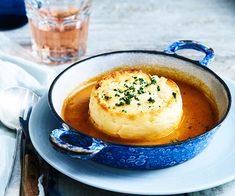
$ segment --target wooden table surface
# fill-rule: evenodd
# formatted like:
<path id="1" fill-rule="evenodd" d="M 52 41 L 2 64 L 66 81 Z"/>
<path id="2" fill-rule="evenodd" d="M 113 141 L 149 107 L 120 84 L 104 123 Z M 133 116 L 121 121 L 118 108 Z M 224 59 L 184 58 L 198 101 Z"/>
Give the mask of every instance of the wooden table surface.
<path id="1" fill-rule="evenodd" d="M 235 0 L 182 0 L 178 1 L 168 0 L 163 1 L 149 0 L 93 0 L 91 17 L 89 30 L 88 49 L 86 56 L 108 51 L 130 49 L 148 49 L 161 51 L 172 42 L 183 39 L 194 40 L 204 43 L 210 46 L 214 49 L 216 56 L 214 60 L 210 65 L 211 69 L 223 76 L 227 76 L 235 80 Z M 118 196 L 124 194 L 112 193 L 87 186 L 77 182 L 61 174 L 57 173 L 60 177 L 56 184 L 57 189 L 61 191 L 61 195 L 85 195 L 89 196 L 108 195 L 113 195 Z M 5 31 L 4 34 L 30 51 L 31 49 L 30 35 L 28 25 L 11 31 Z M 235 195 L 235 182 L 231 182 L 221 186 L 200 192 L 190 194 L 193 195 Z M 202 58 L 202 54 L 194 51 L 184 51 L 179 53 L 180 54 L 194 59 L 198 59 Z M 57 70 L 61 70 L 68 65 L 52 66 Z M 68 194 L 62 191 L 67 189 L 74 190 Z M 56 195 L 56 193 L 52 193 L 49 195 Z"/>

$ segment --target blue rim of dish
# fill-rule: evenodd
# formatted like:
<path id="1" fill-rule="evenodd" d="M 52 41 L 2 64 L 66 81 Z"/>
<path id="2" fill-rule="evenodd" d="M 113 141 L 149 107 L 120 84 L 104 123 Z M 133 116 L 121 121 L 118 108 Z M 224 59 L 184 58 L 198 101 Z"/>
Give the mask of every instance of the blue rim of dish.
<path id="1" fill-rule="evenodd" d="M 73 130 L 75 130 L 84 135 L 88 137 L 93 138 L 99 141 L 101 141 L 107 144 L 124 146 L 128 147 L 143 148 L 164 147 L 174 145 L 181 145 L 182 143 L 186 143 L 196 139 L 202 137 L 220 126 L 221 124 L 226 118 L 230 110 L 232 101 L 231 94 L 229 89 L 227 85 L 217 74 L 207 67 L 200 64 L 198 61 L 187 58 L 183 56 L 177 55 L 176 53 L 172 54 L 167 53 L 159 51 L 151 50 L 122 50 L 118 51 L 114 51 L 105 53 L 98 54 L 78 61 L 74 63 L 65 69 L 60 73 L 58 74 L 51 84 L 48 93 L 48 104 L 50 109 L 53 113 L 57 120 L 67 125 Z M 146 54 L 159 55 L 163 55 L 168 56 L 186 61 L 191 63 L 203 69 L 213 75 L 223 86 L 227 94 L 228 98 L 228 106 L 226 111 L 222 118 L 209 130 L 204 133 L 203 133 L 192 138 L 188 138 L 188 139 L 165 144 L 149 145 L 130 145 L 111 142 L 103 140 L 99 138 L 95 138 L 88 135 L 74 128 L 66 123 L 55 110 L 52 102 L 52 98 L 51 94 L 55 84 L 60 77 L 65 72 L 71 68 L 81 63 L 94 58 L 105 56 L 116 54 L 121 54 L 124 53 L 139 53 Z"/>

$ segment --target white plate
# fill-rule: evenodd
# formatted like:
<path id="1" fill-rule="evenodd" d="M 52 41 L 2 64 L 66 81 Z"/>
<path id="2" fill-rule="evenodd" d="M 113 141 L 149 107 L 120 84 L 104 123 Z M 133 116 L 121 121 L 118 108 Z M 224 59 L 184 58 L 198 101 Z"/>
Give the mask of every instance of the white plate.
<path id="1" fill-rule="evenodd" d="M 58 127 L 57 123 L 50 111 L 47 102 L 47 98 L 45 95 L 33 110 L 29 125 L 29 130 L 31 139 L 34 146 L 40 155 L 52 166 L 64 174 L 76 180 L 92 186 L 112 191 L 125 193 L 150 195 L 155 194 L 173 194 L 197 191 L 217 186 L 235 179 L 235 150 L 234 146 L 235 136 L 235 105 L 233 102 L 230 114 L 224 122 L 207 148 L 200 154 L 191 160 L 179 165 L 170 168 L 157 170 L 147 170 L 143 171 L 139 170 L 129 170 L 113 168 L 101 165 L 91 161 L 82 161 L 71 158 L 55 150 L 49 140 L 49 136 L 48 135 L 51 130 Z M 231 91 L 233 100 L 235 100 L 235 83 L 230 80 L 226 79 L 225 80 Z"/>

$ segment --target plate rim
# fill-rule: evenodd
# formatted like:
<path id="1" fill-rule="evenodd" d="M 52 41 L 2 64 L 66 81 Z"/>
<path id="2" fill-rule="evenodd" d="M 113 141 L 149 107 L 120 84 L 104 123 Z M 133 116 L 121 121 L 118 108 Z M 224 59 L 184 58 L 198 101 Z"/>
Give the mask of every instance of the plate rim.
<path id="1" fill-rule="evenodd" d="M 31 141 L 36 150 L 43 159 L 51 166 L 62 173 L 63 174 L 77 181 L 85 184 L 91 186 L 105 190 L 120 193 L 132 194 L 143 195 L 141 194 L 147 195 L 151 195 L 156 194 L 160 195 L 175 194 L 180 194 L 205 190 L 211 188 L 224 184 L 231 181 L 235 179 L 235 173 L 227 177 L 228 178 L 225 177 L 219 180 L 209 183 L 205 185 L 198 186 L 198 185 L 193 188 L 187 188 L 187 187 L 182 189 L 172 190 L 158 191 L 146 191 L 148 192 L 142 191 L 143 192 L 133 190 L 131 191 L 124 190 L 124 191 L 119 187 L 120 188 L 112 187 L 108 187 L 104 185 L 97 183 L 90 182 L 89 179 L 81 179 L 83 178 L 78 179 L 69 172 L 55 164 L 48 157 L 44 155 L 43 151 L 41 151 L 40 147 L 39 149 L 35 147 L 35 146 L 39 146 L 37 144 L 35 145 L 35 141 L 33 140 L 32 139 L 31 129 L 29 129 L 29 133 Z M 223 81 L 231 83 L 235 89 L 235 81 L 226 77 L 222 77 Z M 47 100 L 47 92 L 40 101 L 41 102 Z M 234 106 L 231 103 L 231 109 L 228 115 L 230 115 Z M 31 121 L 28 123 L 31 124 Z M 97 164 L 99 163 L 94 163 Z"/>

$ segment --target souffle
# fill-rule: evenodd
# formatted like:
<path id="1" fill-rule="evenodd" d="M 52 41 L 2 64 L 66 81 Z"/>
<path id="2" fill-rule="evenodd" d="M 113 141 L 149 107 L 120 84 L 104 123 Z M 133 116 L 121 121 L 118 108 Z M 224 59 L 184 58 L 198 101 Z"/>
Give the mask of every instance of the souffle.
<path id="1" fill-rule="evenodd" d="M 95 126 L 101 131 L 110 136 L 131 140 L 146 140 L 154 138 L 161 138 L 167 136 L 179 126 L 183 113 L 182 104 L 182 100 L 179 88 L 175 82 L 164 77 L 159 77 L 156 75 L 151 75 L 139 70 L 124 70 L 113 72 L 102 77 L 96 84 L 92 90 L 89 105 L 89 111 L 90 119 Z"/>

